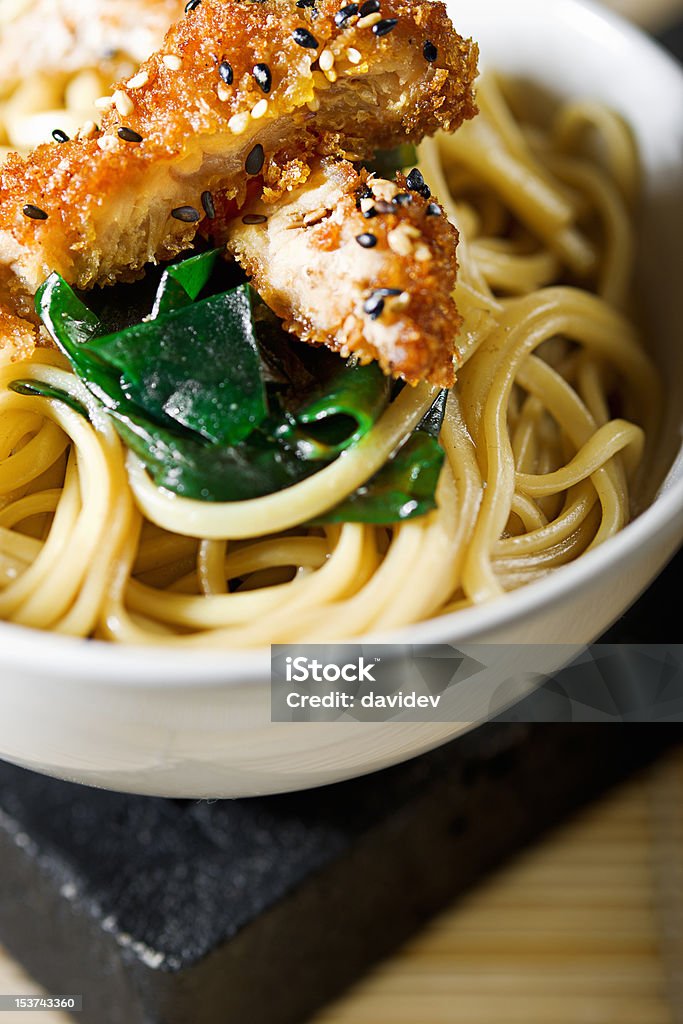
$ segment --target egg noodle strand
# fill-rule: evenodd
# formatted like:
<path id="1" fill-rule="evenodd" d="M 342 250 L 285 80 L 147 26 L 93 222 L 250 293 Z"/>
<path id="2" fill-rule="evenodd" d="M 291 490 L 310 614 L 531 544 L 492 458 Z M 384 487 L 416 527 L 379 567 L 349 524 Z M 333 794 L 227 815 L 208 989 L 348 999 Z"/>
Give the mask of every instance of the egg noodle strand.
<path id="1" fill-rule="evenodd" d="M 293 487 L 259 499 L 226 504 L 185 500 L 154 486 L 139 461 L 124 448 L 110 421 L 57 352 L 43 348 L 0 371 L 0 617 L 28 626 L 127 643 L 246 647 L 278 642 L 337 640 L 401 626 L 492 599 L 560 567 L 619 532 L 638 509 L 639 472 L 656 437 L 659 391 L 657 375 L 628 316 L 634 245 L 631 210 L 637 191 L 637 156 L 628 130 L 616 115 L 594 102 L 564 106 L 544 130 L 517 120 L 496 79 L 489 74 L 479 85 L 480 116 L 453 136 L 424 142 L 419 167 L 461 233 L 456 301 L 461 314 L 458 382 L 449 396 L 440 440 L 447 453 L 433 513 L 386 528 L 354 523 L 316 528 L 306 526 L 369 479 L 418 424 L 438 393 L 432 386 L 405 387 L 364 440 L 323 470 Z M 68 393 L 88 409 L 90 421 L 55 399 L 15 394 L 7 386 L 16 378 L 39 380 Z"/>

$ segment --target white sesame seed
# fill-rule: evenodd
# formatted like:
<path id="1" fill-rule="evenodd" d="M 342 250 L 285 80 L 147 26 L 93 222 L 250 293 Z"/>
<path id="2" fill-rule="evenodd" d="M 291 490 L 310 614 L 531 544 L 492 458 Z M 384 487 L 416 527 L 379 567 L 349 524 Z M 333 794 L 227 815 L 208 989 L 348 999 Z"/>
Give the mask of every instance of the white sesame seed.
<path id="1" fill-rule="evenodd" d="M 348 59 L 351 64 L 356 65 L 360 63 L 362 59 L 362 54 L 355 48 L 351 47 L 346 50 L 346 55 Z"/>
<path id="2" fill-rule="evenodd" d="M 109 109 L 113 104 L 113 96 L 102 96 L 95 100 L 94 104 L 96 108 L 103 111 Z"/>
<path id="3" fill-rule="evenodd" d="M 335 59 L 334 55 L 330 49 L 324 49 L 320 55 L 319 60 L 319 67 L 324 72 L 329 71 L 334 65 Z"/>
<path id="4" fill-rule="evenodd" d="M 97 132 L 97 124 L 91 120 L 85 122 L 79 129 L 78 134 L 78 138 L 83 139 L 91 138 Z"/>
<path id="5" fill-rule="evenodd" d="M 413 249 L 413 244 L 410 238 L 398 228 L 387 233 L 387 241 L 390 248 L 399 255 L 404 256 L 408 256 L 412 255 Z"/>
<path id="6" fill-rule="evenodd" d="M 116 90 L 113 97 L 113 102 L 118 112 L 122 116 L 129 116 L 134 110 L 134 103 L 126 93 L 121 90 Z"/>
<path id="7" fill-rule="evenodd" d="M 337 72 L 333 69 L 324 72 L 326 77 L 329 82 L 334 83 L 337 79 Z"/>
<path id="8" fill-rule="evenodd" d="M 405 291 L 396 296 L 388 296 L 385 300 L 385 308 L 393 313 L 397 313 L 407 308 L 410 303 L 410 294 Z"/>
<path id="9" fill-rule="evenodd" d="M 254 119 L 260 119 L 267 113 L 268 107 L 268 102 L 264 97 L 255 104 L 251 111 L 251 117 Z"/>
<path id="10" fill-rule="evenodd" d="M 393 182 L 383 179 L 374 179 L 370 183 L 374 196 L 384 200 L 390 202 L 399 191 L 398 186 Z"/>
<path id="11" fill-rule="evenodd" d="M 428 246 L 423 243 L 421 243 L 416 246 L 415 253 L 415 258 L 421 262 L 429 262 L 432 258 L 432 254 Z"/>
<path id="12" fill-rule="evenodd" d="M 234 134 L 241 134 L 246 129 L 251 115 L 247 112 L 243 112 L 233 115 L 228 122 L 228 129 Z"/>
<path id="13" fill-rule="evenodd" d="M 422 237 L 421 231 L 416 226 L 409 224 L 405 223 L 399 226 L 404 234 L 408 237 L 414 239 L 418 239 Z"/>
<path id="14" fill-rule="evenodd" d="M 371 197 L 365 197 L 360 200 L 360 208 L 363 213 L 367 212 L 374 207 L 374 199 Z"/>
<path id="15" fill-rule="evenodd" d="M 320 107 L 320 102 L 316 97 L 311 100 L 307 101 L 307 106 L 310 111 L 314 112 L 318 111 Z"/>
<path id="16" fill-rule="evenodd" d="M 128 89 L 135 90 L 141 88 L 149 82 L 149 75 L 146 70 L 142 70 L 130 79 L 126 84 Z"/>
<path id="17" fill-rule="evenodd" d="M 304 216 L 303 221 L 304 226 L 311 226 L 316 224 L 323 220 L 329 213 L 329 211 L 324 205 L 310 212 Z"/>
<path id="18" fill-rule="evenodd" d="M 231 99 L 233 95 L 233 91 L 227 87 L 224 83 L 220 82 L 217 86 L 217 93 L 218 97 L 222 102 L 226 102 Z"/>
<path id="19" fill-rule="evenodd" d="M 382 15 L 378 12 L 374 12 L 362 18 L 357 22 L 356 27 L 360 29 L 373 26 L 382 20 Z"/>
<path id="20" fill-rule="evenodd" d="M 109 135 L 104 135 L 97 140 L 97 144 L 99 148 L 106 152 L 112 152 L 118 149 L 118 140 L 115 136 Z"/>
<path id="21" fill-rule="evenodd" d="M 166 54 L 162 57 L 162 61 L 169 70 L 176 71 L 180 69 L 182 65 L 182 61 L 179 56 L 172 54 Z"/>

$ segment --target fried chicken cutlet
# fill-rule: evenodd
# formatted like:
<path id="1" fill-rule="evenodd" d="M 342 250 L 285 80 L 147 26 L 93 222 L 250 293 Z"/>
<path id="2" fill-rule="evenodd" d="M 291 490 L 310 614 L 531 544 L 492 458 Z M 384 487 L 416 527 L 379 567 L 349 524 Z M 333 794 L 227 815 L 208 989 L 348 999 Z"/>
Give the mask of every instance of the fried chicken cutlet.
<path id="1" fill-rule="evenodd" d="M 419 0 L 378 0 L 338 8 L 338 0 L 322 0 L 314 7 L 298 7 L 292 0 L 240 3 L 235 0 L 203 0 L 188 5 L 187 14 L 168 32 L 162 48 L 144 63 L 133 86 L 120 85 L 99 129 L 62 144 L 42 145 L 26 161 L 12 156 L 0 171 L 0 301 L 12 313 L 32 317 L 33 294 L 54 269 L 79 288 L 137 278 L 147 262 L 170 259 L 190 246 L 205 212 L 211 217 L 214 190 L 243 203 L 249 178 L 257 181 L 267 201 L 306 181 L 314 153 L 359 158 L 441 129 L 450 130 L 475 113 L 472 84 L 476 73 L 477 46 L 456 34 L 441 3 Z"/>
<path id="2" fill-rule="evenodd" d="M 346 357 L 353 353 L 365 361 L 376 359 L 386 374 L 400 376 L 412 383 L 425 379 L 449 388 L 454 382 L 453 352 L 460 321 L 452 296 L 456 275 L 457 232 L 432 198 L 418 170 L 391 182 L 357 170 L 346 161 L 324 160 L 313 166 L 307 183 L 269 204 L 260 199 L 247 204 L 237 215 L 229 202 L 209 228 L 215 240 L 223 242 L 250 276 L 259 294 L 283 321 L 284 326 L 305 342 L 324 345 Z"/>

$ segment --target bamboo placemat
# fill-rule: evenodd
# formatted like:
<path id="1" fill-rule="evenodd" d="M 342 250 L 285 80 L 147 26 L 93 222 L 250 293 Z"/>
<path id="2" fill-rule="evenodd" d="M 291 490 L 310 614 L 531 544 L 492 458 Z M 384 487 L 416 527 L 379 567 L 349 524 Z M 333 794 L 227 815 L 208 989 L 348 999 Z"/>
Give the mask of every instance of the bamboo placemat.
<path id="1" fill-rule="evenodd" d="M 309 1024 L 683 1024 L 683 749 L 679 749 L 645 773 L 627 783 L 526 852 L 436 920 L 398 954 L 379 967 L 343 999 L 320 1014 Z M 41 991 L 11 960 L 0 952 L 0 992 L 37 993 Z M 0 1024 L 70 1024 L 62 1013 L 2 1013 Z"/>
<path id="2" fill-rule="evenodd" d="M 683 1015 L 683 750 L 678 751 L 637 779 L 629 782 L 518 858 L 432 924 L 395 958 L 384 964 L 346 998 L 317 1017 L 314 1024 L 682 1024 Z"/>

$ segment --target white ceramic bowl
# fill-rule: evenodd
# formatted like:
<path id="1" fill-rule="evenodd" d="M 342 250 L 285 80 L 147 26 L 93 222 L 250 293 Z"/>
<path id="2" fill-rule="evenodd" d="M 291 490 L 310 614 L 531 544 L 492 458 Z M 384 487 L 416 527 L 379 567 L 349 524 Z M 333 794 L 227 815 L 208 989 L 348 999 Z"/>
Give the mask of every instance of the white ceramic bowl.
<path id="1" fill-rule="evenodd" d="M 0 628 L 0 757 L 66 779 L 132 792 L 180 797 L 241 796 L 309 787 L 365 773 L 420 753 L 460 733 L 467 725 L 341 723 L 281 725 L 270 723 L 269 651 L 224 654 L 124 648 L 60 638 L 3 624 Z M 376 641 L 447 643 L 474 641 L 559 644 L 592 641 L 632 603 L 666 563 L 683 539 L 683 453 L 681 447 L 683 356 L 680 269 L 683 265 L 681 211 L 683 156 L 683 75 L 675 63 L 643 35 L 612 14 L 578 0 L 458 0 L 451 5 L 456 27 L 480 41 L 483 63 L 540 85 L 559 97 L 596 97 L 622 112 L 634 128 L 646 168 L 646 203 L 641 240 L 640 288 L 647 304 L 649 339 L 671 388 L 660 464 L 652 468 L 655 482 L 665 481 L 653 505 L 616 538 L 568 567 L 489 606 L 430 621 Z"/>

